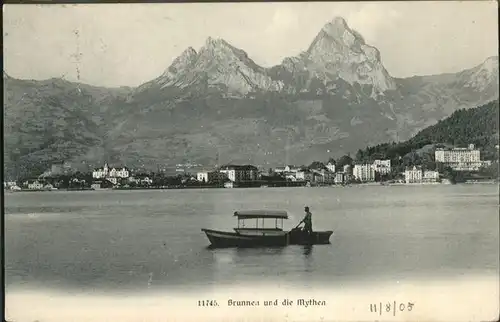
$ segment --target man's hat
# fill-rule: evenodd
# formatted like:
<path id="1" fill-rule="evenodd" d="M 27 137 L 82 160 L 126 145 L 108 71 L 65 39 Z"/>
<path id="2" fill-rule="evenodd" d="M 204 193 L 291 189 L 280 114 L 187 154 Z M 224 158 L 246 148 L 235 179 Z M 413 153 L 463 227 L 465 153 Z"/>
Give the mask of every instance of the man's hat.
<path id="1" fill-rule="evenodd" d="M 304 209 L 306 210 L 309 210 L 309 207 L 307 206 L 306 205 Z"/>

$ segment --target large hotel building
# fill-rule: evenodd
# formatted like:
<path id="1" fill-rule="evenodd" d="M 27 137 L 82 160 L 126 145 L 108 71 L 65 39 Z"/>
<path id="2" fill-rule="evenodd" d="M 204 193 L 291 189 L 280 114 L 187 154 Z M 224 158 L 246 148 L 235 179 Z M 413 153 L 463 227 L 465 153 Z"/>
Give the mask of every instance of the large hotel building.
<path id="1" fill-rule="evenodd" d="M 435 154 L 435 161 L 451 167 L 453 170 L 460 171 L 476 171 L 485 164 L 480 159 L 480 151 L 475 148 L 473 144 L 470 144 L 468 148 L 436 149 Z"/>

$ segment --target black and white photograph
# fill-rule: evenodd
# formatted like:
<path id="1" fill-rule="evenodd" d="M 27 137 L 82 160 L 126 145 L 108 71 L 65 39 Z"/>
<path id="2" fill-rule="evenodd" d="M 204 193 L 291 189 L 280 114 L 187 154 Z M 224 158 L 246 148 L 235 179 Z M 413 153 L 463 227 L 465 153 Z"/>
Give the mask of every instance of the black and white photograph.
<path id="1" fill-rule="evenodd" d="M 252 2 L 3 4 L 3 158 L 2 235 L 4 320 L 9 322 L 290 321 L 498 321 L 500 317 L 498 1 L 351 1 L 347 2 Z"/>

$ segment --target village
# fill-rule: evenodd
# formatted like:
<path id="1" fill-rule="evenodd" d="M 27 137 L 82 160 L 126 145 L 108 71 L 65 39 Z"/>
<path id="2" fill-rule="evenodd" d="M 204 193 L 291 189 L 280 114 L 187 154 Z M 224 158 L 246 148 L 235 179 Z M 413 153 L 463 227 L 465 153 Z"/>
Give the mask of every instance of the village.
<path id="1" fill-rule="evenodd" d="M 4 182 L 4 189 L 11 191 L 49 191 L 61 189 L 72 190 L 135 189 L 215 188 L 321 186 L 380 183 L 385 184 L 423 184 L 454 183 L 447 172 L 464 173 L 475 173 L 491 165 L 491 161 L 483 161 L 480 157 L 480 151 L 470 144 L 468 148 L 439 148 L 435 150 L 434 156 L 436 168 L 432 169 L 415 165 L 405 167 L 404 171 L 400 171 L 391 165 L 391 160 L 381 160 L 377 159 L 370 163 L 358 163 L 347 156 L 336 161 L 332 159 L 326 163 L 314 162 L 308 166 L 287 165 L 266 170 L 252 165 L 242 165 L 232 164 L 208 168 L 195 164 L 176 164 L 174 173 L 167 174 L 163 171 L 151 172 L 133 170 L 123 166 L 109 166 L 106 162 L 102 167 L 93 169 L 91 173 L 74 172 L 59 165 L 53 165 L 51 169 L 37 177 L 16 181 Z"/>

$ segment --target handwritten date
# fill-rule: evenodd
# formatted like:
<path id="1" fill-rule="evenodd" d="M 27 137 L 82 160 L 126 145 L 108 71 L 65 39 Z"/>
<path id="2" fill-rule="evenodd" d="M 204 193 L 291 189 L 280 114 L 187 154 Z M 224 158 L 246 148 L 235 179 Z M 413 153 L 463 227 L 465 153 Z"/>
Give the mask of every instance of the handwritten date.
<path id="1" fill-rule="evenodd" d="M 416 304 L 409 302 L 403 302 L 391 301 L 393 302 L 388 302 L 382 303 L 384 302 L 374 303 L 370 304 L 370 312 L 373 313 L 378 313 L 379 315 L 386 314 L 393 314 L 393 316 L 396 316 L 396 313 L 403 312 L 409 312 L 413 310 L 415 305 Z"/>

